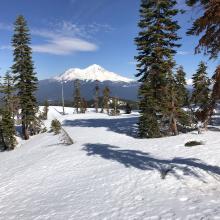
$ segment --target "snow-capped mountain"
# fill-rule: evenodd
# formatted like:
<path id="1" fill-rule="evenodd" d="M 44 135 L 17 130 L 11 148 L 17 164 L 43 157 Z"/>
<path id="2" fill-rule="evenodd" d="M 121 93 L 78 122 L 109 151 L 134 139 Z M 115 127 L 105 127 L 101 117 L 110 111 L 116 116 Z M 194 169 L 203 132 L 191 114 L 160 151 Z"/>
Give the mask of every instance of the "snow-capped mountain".
<path id="1" fill-rule="evenodd" d="M 118 74 L 111 72 L 96 64 L 94 64 L 84 69 L 74 68 L 69 69 L 59 76 L 54 78 L 55 80 L 60 81 L 72 81 L 78 79 L 84 81 L 94 81 L 98 80 L 100 82 L 108 81 L 117 82 L 124 82 L 128 83 L 133 81 L 134 80 L 124 77 L 123 77 Z"/>
<path id="2" fill-rule="evenodd" d="M 65 100 L 72 101 L 73 97 L 74 86 L 73 81 L 77 79 L 80 81 L 80 88 L 82 97 L 88 100 L 92 100 L 94 97 L 94 89 L 98 81 L 99 86 L 100 90 L 100 96 L 102 96 L 102 92 L 104 87 L 108 86 L 111 92 L 111 96 L 115 96 L 119 98 L 130 100 L 137 100 L 139 84 L 137 81 L 121 76 L 118 74 L 109 71 L 105 69 L 98 65 L 94 64 L 84 69 L 74 68 L 69 69 L 59 76 L 52 78 L 39 81 L 39 88 L 37 94 L 38 101 L 42 102 L 46 99 L 54 101 L 58 101 L 61 100 L 61 85 L 63 81 L 64 96 Z"/>

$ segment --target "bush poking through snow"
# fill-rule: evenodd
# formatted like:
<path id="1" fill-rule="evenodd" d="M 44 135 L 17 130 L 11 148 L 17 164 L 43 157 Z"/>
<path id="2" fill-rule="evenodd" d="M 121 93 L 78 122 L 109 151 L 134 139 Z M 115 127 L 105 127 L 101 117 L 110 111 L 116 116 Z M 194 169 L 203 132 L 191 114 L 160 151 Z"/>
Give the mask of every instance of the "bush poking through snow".
<path id="1" fill-rule="evenodd" d="M 61 127 L 62 132 L 61 133 L 61 142 L 65 145 L 70 145 L 74 144 L 74 142 L 67 132 L 62 128 Z"/>
<path id="2" fill-rule="evenodd" d="M 199 145 L 203 145 L 203 142 L 199 141 L 190 141 L 186 143 L 185 142 L 185 147 L 190 147 Z"/>
<path id="3" fill-rule="evenodd" d="M 43 129 L 42 127 L 41 133 L 46 133 L 47 132 L 47 128 L 45 126 Z"/>
<path id="4" fill-rule="evenodd" d="M 53 121 L 52 119 L 51 126 L 51 131 L 54 132 L 55 135 L 59 134 L 61 131 L 61 122 L 60 124 L 59 120 L 55 119 Z"/>

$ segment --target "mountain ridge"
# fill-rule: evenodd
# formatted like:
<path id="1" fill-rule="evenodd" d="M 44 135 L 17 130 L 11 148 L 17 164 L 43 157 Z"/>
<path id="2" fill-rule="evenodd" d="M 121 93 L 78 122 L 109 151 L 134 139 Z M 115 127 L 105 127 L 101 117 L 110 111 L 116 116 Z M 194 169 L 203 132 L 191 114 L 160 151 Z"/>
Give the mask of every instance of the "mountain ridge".
<path id="1" fill-rule="evenodd" d="M 83 69 L 77 68 L 71 68 L 67 70 L 63 73 L 57 77 L 55 77 L 52 79 L 59 81 L 72 81 L 78 79 L 82 81 L 97 81 L 102 82 L 106 81 L 119 82 L 123 82 L 127 83 L 134 82 L 135 80 L 125 77 L 113 72 L 107 70 L 100 66 L 96 64 L 93 64 Z"/>

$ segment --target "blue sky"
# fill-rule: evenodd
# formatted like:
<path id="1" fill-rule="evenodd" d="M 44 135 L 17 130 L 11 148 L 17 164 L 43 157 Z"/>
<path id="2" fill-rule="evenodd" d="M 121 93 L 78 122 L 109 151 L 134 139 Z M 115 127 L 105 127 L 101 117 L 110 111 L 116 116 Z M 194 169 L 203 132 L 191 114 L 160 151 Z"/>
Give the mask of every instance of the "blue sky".
<path id="1" fill-rule="evenodd" d="M 134 56 L 137 54 L 134 39 L 137 35 L 138 31 L 137 24 L 139 16 L 139 12 L 140 0 L 18 0 L 1 0 L 0 17 L 0 67 L 1 74 L 8 70 L 12 64 L 12 53 L 10 46 L 13 24 L 17 16 L 20 14 L 24 15 L 31 30 L 32 37 L 33 57 L 35 64 L 36 71 L 40 79 L 48 78 L 60 74 L 69 68 L 75 67 L 84 68 L 92 64 L 98 64 L 107 69 L 128 77 L 133 78 L 136 72 Z M 178 7 L 182 9 L 186 9 L 186 13 L 177 17 L 179 23 L 182 27 L 178 34 L 182 37 L 181 42 L 183 46 L 179 48 L 176 57 L 176 63 L 184 66 L 188 79 L 194 73 L 200 60 L 206 61 L 209 67 L 208 71 L 211 76 L 214 70 L 217 65 L 217 61 L 208 61 L 208 58 L 201 55 L 194 55 L 194 48 L 199 38 L 186 36 L 185 33 L 192 20 L 199 13 L 199 9 L 189 9 L 183 4 L 184 0 L 178 0 Z"/>

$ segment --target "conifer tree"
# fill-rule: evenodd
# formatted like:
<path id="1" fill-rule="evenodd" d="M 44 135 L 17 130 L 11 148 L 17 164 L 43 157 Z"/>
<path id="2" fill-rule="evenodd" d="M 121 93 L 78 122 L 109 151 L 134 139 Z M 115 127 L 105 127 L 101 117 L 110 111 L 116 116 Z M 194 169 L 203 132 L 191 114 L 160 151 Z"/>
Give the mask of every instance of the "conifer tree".
<path id="1" fill-rule="evenodd" d="M 210 100 L 209 101 L 210 95 L 210 81 L 207 75 L 207 71 L 206 73 L 207 67 L 204 62 L 200 62 L 200 63 L 196 72 L 193 76 L 192 78 L 193 80 L 193 90 L 191 98 L 191 103 L 200 108 L 203 109 L 209 104 Z"/>
<path id="2" fill-rule="evenodd" d="M 13 107 L 14 95 L 15 89 L 14 84 L 14 80 L 9 71 L 8 71 L 3 78 L 3 83 L 1 92 L 4 94 L 3 101 L 4 101 L 4 105 L 6 106 L 8 111 L 12 112 L 13 115 Z"/>
<path id="3" fill-rule="evenodd" d="M 78 110 L 80 110 L 81 106 L 81 101 L 80 88 L 80 84 L 79 80 L 75 80 L 74 83 L 74 89 L 75 87 L 74 96 L 74 108 L 76 109 L 77 115 L 80 111 Z"/>
<path id="4" fill-rule="evenodd" d="M 187 34 L 191 35 L 195 35 L 197 36 L 202 35 L 200 39 L 198 45 L 195 49 L 195 53 L 199 53 L 203 50 L 205 53 L 210 55 L 210 58 L 217 58 L 218 54 L 220 50 L 220 24 L 219 26 L 220 20 L 220 1 L 218 0 L 186 0 L 186 3 L 190 6 L 194 6 L 198 1 L 202 5 L 201 9 L 201 16 L 197 17 L 193 23 L 192 27 L 191 27 L 187 33 Z"/>
<path id="5" fill-rule="evenodd" d="M 166 111 L 164 113 L 162 118 L 164 118 L 165 122 L 162 121 L 165 132 L 166 130 L 166 118 L 168 118 L 169 122 L 168 126 L 169 124 L 168 134 L 170 133 L 173 135 L 177 135 L 179 132 L 179 130 L 185 128 L 188 124 L 189 126 L 189 115 L 182 109 L 183 105 L 183 97 L 181 93 L 180 95 L 181 90 L 181 86 L 179 89 L 176 79 L 176 75 L 175 75 L 171 72 L 170 72 L 167 77 L 168 87 L 167 85 L 166 98 L 166 103 L 167 103 L 165 107 Z"/>
<path id="6" fill-rule="evenodd" d="M 185 106 L 189 104 L 188 101 L 188 92 L 186 86 L 187 86 L 186 77 L 186 73 L 184 71 L 183 66 L 180 66 L 177 70 L 175 77 L 176 85 L 177 94 L 178 102 L 181 107 Z"/>
<path id="7" fill-rule="evenodd" d="M 174 16 L 178 14 L 179 10 L 175 9 L 176 1 L 172 0 L 156 1 L 158 0 L 141 0 L 140 18 L 139 25 L 140 30 L 139 35 L 135 40 L 137 46 L 138 56 L 136 56 L 138 73 L 136 75 L 142 84 L 139 90 L 139 97 L 140 101 L 139 106 L 140 110 L 139 129 L 139 133 L 141 137 L 146 137 L 150 138 L 155 137 L 161 137 L 161 132 L 160 123 L 158 117 L 159 115 L 163 115 L 163 111 L 166 111 L 167 107 L 167 101 L 165 92 L 167 91 L 167 74 L 171 71 L 175 64 L 173 58 L 176 52 L 174 48 L 180 46 L 176 42 L 179 38 L 176 33 L 179 28 L 178 22 L 174 20 Z"/>
<path id="8" fill-rule="evenodd" d="M 43 115 L 43 119 L 46 120 L 47 120 L 48 113 L 49 109 L 49 103 L 47 99 L 44 103 Z"/>
<path id="9" fill-rule="evenodd" d="M 10 74 L 8 71 L 4 77 L 4 80 L 1 91 L 3 94 L 3 101 L 4 101 L 2 110 L 1 111 L 2 119 L 1 123 L 2 137 L 4 144 L 5 150 L 13 150 L 16 144 L 15 134 L 16 134 L 13 117 L 13 91 L 14 93 L 13 79 Z"/>
<path id="10" fill-rule="evenodd" d="M 35 93 L 37 89 L 37 85 L 38 81 L 34 71 L 34 65 L 32 59 L 32 50 L 30 44 L 31 39 L 28 27 L 24 17 L 22 16 L 18 16 L 15 23 L 14 28 L 14 34 L 12 40 L 14 63 L 12 67 L 12 72 L 14 73 L 15 85 L 18 92 L 17 96 L 19 97 L 20 107 L 21 107 L 22 127 L 22 133 L 25 140 L 29 139 L 29 128 L 31 124 L 35 122 L 36 118 L 36 113 L 37 103 Z"/>
<path id="11" fill-rule="evenodd" d="M 103 113 L 105 108 L 107 112 L 108 115 L 109 113 L 109 103 L 110 95 L 110 91 L 109 87 L 106 86 L 103 91 L 103 101 L 101 113 L 102 111 Z"/>
<path id="12" fill-rule="evenodd" d="M 125 110 L 125 114 L 131 114 L 131 109 L 132 111 L 131 105 L 128 103 L 126 103 Z"/>
<path id="13" fill-rule="evenodd" d="M 85 113 L 87 109 L 87 103 L 85 99 L 86 98 L 82 98 L 80 108 L 80 113 Z"/>
<path id="14" fill-rule="evenodd" d="M 96 113 L 98 113 L 99 101 L 99 88 L 97 80 L 96 83 L 95 90 L 94 105 Z"/>
<path id="15" fill-rule="evenodd" d="M 214 102 L 214 103 L 218 100 L 220 100 L 220 65 L 219 65 L 216 70 L 215 73 L 212 78 L 214 82 L 214 83 L 212 91 L 212 102 Z"/>

